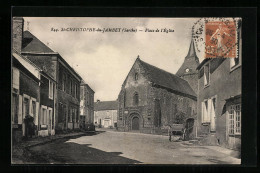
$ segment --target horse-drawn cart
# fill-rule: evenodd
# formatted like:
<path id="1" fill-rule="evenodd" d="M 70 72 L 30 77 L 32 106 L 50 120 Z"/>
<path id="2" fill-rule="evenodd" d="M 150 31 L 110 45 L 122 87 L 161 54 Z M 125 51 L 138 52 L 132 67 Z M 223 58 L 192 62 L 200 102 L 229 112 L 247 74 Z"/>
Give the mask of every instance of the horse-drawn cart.
<path id="1" fill-rule="evenodd" d="M 184 131 L 183 124 L 173 124 L 169 125 L 169 132 L 168 130 L 169 138 L 170 142 L 172 139 L 172 137 L 177 139 L 177 140 L 181 138 L 183 138 Z"/>

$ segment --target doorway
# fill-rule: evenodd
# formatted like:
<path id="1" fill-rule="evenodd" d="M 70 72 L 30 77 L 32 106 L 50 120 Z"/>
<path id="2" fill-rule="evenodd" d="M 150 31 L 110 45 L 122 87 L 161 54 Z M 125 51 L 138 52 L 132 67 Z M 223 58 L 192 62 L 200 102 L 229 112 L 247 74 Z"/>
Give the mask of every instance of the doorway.
<path id="1" fill-rule="evenodd" d="M 139 119 L 136 115 L 134 118 L 133 116 L 132 123 L 132 130 L 139 130 Z"/>
<path id="2" fill-rule="evenodd" d="M 188 118 L 186 121 L 185 126 L 186 132 L 185 137 L 186 135 L 186 140 L 192 139 L 193 138 L 192 134 L 194 125 L 194 119 L 192 118 Z"/>

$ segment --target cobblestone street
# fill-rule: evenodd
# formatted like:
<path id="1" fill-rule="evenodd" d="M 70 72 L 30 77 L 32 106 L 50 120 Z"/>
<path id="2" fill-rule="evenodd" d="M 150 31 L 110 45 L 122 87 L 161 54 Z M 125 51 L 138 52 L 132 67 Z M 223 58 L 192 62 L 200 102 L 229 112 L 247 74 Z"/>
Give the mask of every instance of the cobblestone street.
<path id="1" fill-rule="evenodd" d="M 71 138 L 69 139 L 60 139 L 53 142 L 42 145 L 34 146 L 28 149 L 31 155 L 31 159 L 29 159 L 28 163 L 33 163 L 72 164 L 96 164 L 100 163 L 107 164 L 240 164 L 240 159 L 235 158 L 226 153 L 222 152 L 220 147 L 211 148 L 210 146 L 189 146 L 183 145 L 183 142 L 169 142 L 168 137 L 166 136 L 155 135 L 135 133 L 110 131 L 100 131 L 92 135 Z"/>

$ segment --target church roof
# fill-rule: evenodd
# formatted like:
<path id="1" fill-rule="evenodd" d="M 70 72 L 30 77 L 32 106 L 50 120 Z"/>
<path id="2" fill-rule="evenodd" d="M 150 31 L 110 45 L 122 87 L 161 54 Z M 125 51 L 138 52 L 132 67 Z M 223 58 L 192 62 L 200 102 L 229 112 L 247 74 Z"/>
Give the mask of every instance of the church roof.
<path id="1" fill-rule="evenodd" d="M 137 59 L 145 70 L 148 77 L 151 82 L 160 86 L 174 91 L 180 93 L 194 97 L 196 97 L 196 95 L 192 88 L 190 86 L 188 82 L 181 78 L 173 74 L 163 70 L 159 68 L 149 64 L 137 58 Z"/>
<path id="2" fill-rule="evenodd" d="M 118 108 L 118 102 L 116 101 L 97 101 L 99 102 L 95 102 L 94 105 L 94 111 L 109 110 L 117 110 Z"/>
<path id="3" fill-rule="evenodd" d="M 28 31 L 24 31 L 23 34 L 22 48 L 22 52 L 40 53 L 56 53 L 46 45 L 43 43 L 36 37 L 30 32 Z"/>
<path id="4" fill-rule="evenodd" d="M 197 73 L 197 70 L 196 69 L 199 64 L 199 60 L 196 54 L 194 43 L 192 38 L 190 46 L 189 51 L 182 65 L 177 72 L 176 75 L 180 77 L 180 76 L 184 76 L 184 75 Z M 186 71 L 186 69 L 189 69 L 189 71 Z"/>

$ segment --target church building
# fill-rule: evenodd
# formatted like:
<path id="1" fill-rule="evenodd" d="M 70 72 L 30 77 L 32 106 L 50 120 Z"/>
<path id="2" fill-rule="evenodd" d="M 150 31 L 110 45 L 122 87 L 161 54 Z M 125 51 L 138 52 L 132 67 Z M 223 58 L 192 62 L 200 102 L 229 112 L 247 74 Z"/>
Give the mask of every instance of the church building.
<path id="1" fill-rule="evenodd" d="M 198 73 L 197 68 L 199 64 L 199 60 L 196 54 L 194 43 L 192 38 L 192 40 L 190 46 L 189 51 L 187 55 L 184 60 L 183 64 L 182 65 L 179 69 L 176 74 L 177 76 L 182 78 L 188 82 L 193 90 L 194 90 L 197 95 L 198 87 Z"/>
<path id="2" fill-rule="evenodd" d="M 126 78 L 122 85 L 122 87 L 118 97 L 119 104 L 118 109 L 118 115 L 117 122 L 119 131 L 135 131 L 143 133 L 161 134 L 168 130 L 169 125 L 176 124 L 184 124 L 188 119 L 192 119 L 194 124 L 194 117 L 196 114 L 196 105 L 197 95 L 196 93 L 187 81 L 175 75 L 142 61 L 138 56 Z M 185 60 L 184 64 L 177 73 L 185 77 L 189 75 L 194 75 L 193 73 L 196 69 L 197 60 L 191 60 L 191 58 L 187 58 L 190 55 L 196 58 L 196 54 L 191 50 Z M 185 72 L 188 67 L 192 71 Z M 193 44 L 190 49 L 195 49 Z M 195 65 L 191 65 L 191 63 L 195 63 Z"/>

